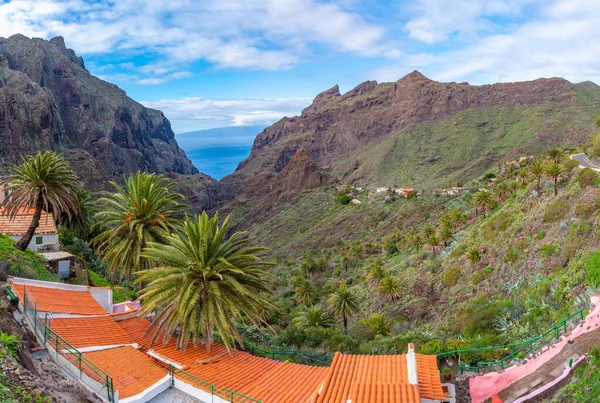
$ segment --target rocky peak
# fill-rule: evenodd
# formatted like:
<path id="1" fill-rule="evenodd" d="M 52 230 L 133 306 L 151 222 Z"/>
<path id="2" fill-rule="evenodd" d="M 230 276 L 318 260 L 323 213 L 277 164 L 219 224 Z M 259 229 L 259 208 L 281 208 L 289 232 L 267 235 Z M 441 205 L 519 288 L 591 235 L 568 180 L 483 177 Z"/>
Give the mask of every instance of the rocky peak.
<path id="1" fill-rule="evenodd" d="M 291 158 L 285 167 L 280 178 L 282 191 L 289 191 L 316 188 L 322 185 L 325 181 L 325 175 L 314 161 L 310 158 L 307 149 L 299 149 Z"/>
<path id="2" fill-rule="evenodd" d="M 318 110 L 318 109 L 329 101 L 336 98 L 340 97 L 341 95 L 339 91 L 339 86 L 335 84 L 335 86 L 327 90 L 322 92 L 316 96 L 311 105 L 302 111 L 302 115 Z"/>
<path id="3" fill-rule="evenodd" d="M 354 88 L 344 95 L 348 97 L 361 95 L 371 91 L 376 88 L 378 84 L 377 81 L 373 80 L 369 80 L 362 83 L 358 85 Z"/>

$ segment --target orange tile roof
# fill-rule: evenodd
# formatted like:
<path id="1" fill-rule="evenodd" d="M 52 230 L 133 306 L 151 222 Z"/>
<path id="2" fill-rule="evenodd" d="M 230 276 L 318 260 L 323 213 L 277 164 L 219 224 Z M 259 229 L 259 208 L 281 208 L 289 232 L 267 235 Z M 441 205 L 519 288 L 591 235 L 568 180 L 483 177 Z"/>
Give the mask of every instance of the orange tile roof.
<path id="1" fill-rule="evenodd" d="M 416 358 L 419 387 L 419 390 L 421 397 L 434 400 L 444 400 L 445 396 L 442 389 L 441 384 L 437 362 L 437 357 L 434 355 L 415 354 Z"/>
<path id="2" fill-rule="evenodd" d="M 378 356 L 360 355 L 347 355 L 336 353 L 325 378 L 321 392 L 315 402 L 320 403 L 345 403 L 349 398 L 354 403 L 364 402 L 377 403 L 399 403 L 420 402 L 421 397 L 431 399 L 444 400 L 435 356 L 416 355 L 417 361 L 418 385 L 410 385 L 408 377 L 407 355 L 382 355 Z"/>
<path id="3" fill-rule="evenodd" d="M 257 357 L 243 351 L 233 350 L 231 354 L 221 344 L 213 343 L 209 351 L 204 345 L 194 348 L 190 345 L 184 352 L 176 348 L 175 339 L 170 340 L 165 347 L 161 344 L 163 339 L 159 339 L 152 348 L 152 352 L 165 359 L 180 366 L 187 372 L 213 385 L 218 389 L 227 388 L 265 403 L 273 402 L 282 403 L 293 403 L 305 401 L 318 389 L 328 368 L 296 364 Z M 150 323 L 145 319 L 132 318 L 116 322 L 120 327 L 133 338 L 138 345 L 149 348 L 150 337 L 145 336 Z M 185 383 L 190 380 L 181 378 Z"/>
<path id="4" fill-rule="evenodd" d="M 146 332 L 150 326 L 150 322 L 144 318 L 131 318 L 123 320 L 117 320 L 116 322 L 119 327 L 141 348 L 146 350 L 150 348 L 150 343 L 152 334 L 146 336 Z M 156 345 L 158 345 L 159 341 Z"/>
<path id="5" fill-rule="evenodd" d="M 31 223 L 33 214 L 35 210 L 34 208 L 21 208 L 15 217 L 11 219 L 9 216 L 3 215 L 4 211 L 4 208 L 0 208 L 0 233 L 10 236 L 19 236 L 24 235 Z M 42 213 L 38 226 L 34 234 L 57 234 L 58 232 L 55 222 L 54 214 L 43 212 Z"/>
<path id="6" fill-rule="evenodd" d="M 33 286 L 26 285 L 28 297 L 37 303 L 36 308 L 42 312 L 65 313 L 84 315 L 98 315 L 107 313 L 93 297 L 89 292 L 79 291 L 71 291 L 52 288 Z M 22 284 L 16 284 L 11 281 L 10 284 L 22 303 L 24 294 L 25 286 Z"/>
<path id="7" fill-rule="evenodd" d="M 83 353 L 82 355 L 113 378 L 113 383 L 114 389 L 119 391 L 119 398 L 122 399 L 137 395 L 158 382 L 168 374 L 168 370 L 154 361 L 151 357 L 130 346 L 121 347 L 90 352 Z M 94 376 L 89 369 L 86 370 L 84 365 L 84 370 L 86 374 Z"/>
<path id="8" fill-rule="evenodd" d="M 121 328 L 110 316 L 98 316 L 94 317 L 72 318 L 59 318 L 50 320 L 50 327 L 59 335 L 74 347 L 79 348 L 98 346 L 110 346 L 128 344 L 132 344 L 132 338 L 125 332 Z"/>

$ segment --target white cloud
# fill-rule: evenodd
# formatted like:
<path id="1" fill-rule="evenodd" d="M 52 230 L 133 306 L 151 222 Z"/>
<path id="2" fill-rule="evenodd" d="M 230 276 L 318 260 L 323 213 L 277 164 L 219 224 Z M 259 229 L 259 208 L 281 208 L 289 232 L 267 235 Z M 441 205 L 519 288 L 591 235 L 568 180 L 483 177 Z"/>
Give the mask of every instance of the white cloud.
<path id="1" fill-rule="evenodd" d="M 396 80 L 414 69 L 418 69 L 431 78 L 442 81 L 467 81 L 477 84 L 530 80 L 542 77 L 563 77 L 573 82 L 588 80 L 600 82 L 600 60 L 597 56 L 600 50 L 600 43 L 597 39 L 596 28 L 600 15 L 600 2 L 593 2 L 585 0 L 555 0 L 544 3 L 544 7 L 539 9 L 534 18 L 511 27 L 500 33 L 478 32 L 463 42 L 462 46 L 435 52 L 427 52 L 401 55 L 397 64 L 385 66 L 374 70 L 375 79 L 386 81 Z M 437 35 L 449 35 L 448 31 L 427 31 L 430 40 L 438 40 Z M 496 2 L 507 5 L 508 12 L 515 12 L 508 2 Z"/>
<path id="2" fill-rule="evenodd" d="M 163 61 L 184 63 L 205 60 L 221 68 L 276 70 L 288 68 L 299 61 L 299 56 L 307 51 L 312 43 L 325 44 L 334 49 L 357 54 L 373 54 L 387 50 L 382 44 L 385 31 L 382 27 L 365 22 L 359 14 L 347 12 L 334 3 L 315 0 L 203 0 L 179 0 L 166 2 L 162 0 L 120 0 L 116 2 L 88 2 L 84 0 L 15 0 L 0 4 L 0 36 L 7 36 L 17 33 L 48 38 L 57 35 L 65 36 L 68 45 L 82 55 L 124 51 L 152 52 L 162 55 Z M 146 77 L 144 81 L 150 83 L 161 81 L 165 77 Z"/>
<path id="3" fill-rule="evenodd" d="M 212 127 L 238 126 L 269 125 L 286 116 L 296 116 L 307 106 L 312 102 L 310 98 L 277 98 L 255 99 L 227 99 L 221 100 L 190 97 L 191 98 L 171 99 L 141 102 L 147 107 L 161 110 L 171 121 L 175 132 L 179 133 Z"/>

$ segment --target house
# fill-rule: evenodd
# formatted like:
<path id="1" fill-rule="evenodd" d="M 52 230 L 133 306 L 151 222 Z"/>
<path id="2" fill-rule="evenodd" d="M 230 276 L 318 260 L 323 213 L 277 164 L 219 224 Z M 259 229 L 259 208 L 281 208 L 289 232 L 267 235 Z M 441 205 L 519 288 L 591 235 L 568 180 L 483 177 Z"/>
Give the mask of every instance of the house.
<path id="1" fill-rule="evenodd" d="M 27 248 L 41 254 L 60 277 L 65 278 L 69 277 L 74 256 L 68 252 L 60 251 L 60 247 L 58 231 L 53 214 L 43 211 L 40 218 L 39 224 Z M 32 220 L 35 209 L 27 207 L 22 207 L 13 218 L 5 214 L 5 208 L 0 208 L 0 233 L 17 241 L 26 233 Z"/>
<path id="2" fill-rule="evenodd" d="M 178 348 L 175 337 L 163 342 L 162 334 L 153 344 L 150 321 L 135 314 L 139 306 L 128 303 L 124 306 L 112 304 L 112 289 L 105 287 L 85 287 L 10 277 L 9 284 L 11 291 L 18 299 L 18 307 L 24 314 L 25 323 L 31 327 L 39 342 L 47 348 L 49 355 L 105 401 L 127 403 L 143 403 L 157 398 L 173 402 L 172 393 L 178 393 L 182 400 L 195 398 L 203 402 L 223 403 L 230 402 L 291 403 L 431 403 L 449 401 L 441 384 L 436 356 L 416 354 L 413 345 L 409 345 L 407 354 L 373 356 L 336 353 L 330 367 L 305 365 L 256 356 L 252 352 L 233 349 L 230 353 L 222 344 L 214 343 L 208 348 L 203 345 L 196 346 L 190 341 L 185 350 Z"/>
<path id="3" fill-rule="evenodd" d="M 450 187 L 452 188 L 440 189 L 437 191 L 439 196 L 445 196 L 460 195 L 469 193 L 469 189 L 468 188 L 460 187 Z"/>

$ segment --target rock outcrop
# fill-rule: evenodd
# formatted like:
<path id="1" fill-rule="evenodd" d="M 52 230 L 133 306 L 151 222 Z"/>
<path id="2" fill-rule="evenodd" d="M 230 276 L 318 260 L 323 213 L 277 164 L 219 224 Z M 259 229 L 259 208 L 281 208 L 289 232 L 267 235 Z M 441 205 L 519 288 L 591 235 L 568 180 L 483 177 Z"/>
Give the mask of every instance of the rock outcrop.
<path id="1" fill-rule="evenodd" d="M 0 165 L 19 161 L 19 156 L 31 154 L 41 150 L 52 150 L 65 153 L 77 167 L 82 180 L 92 188 L 104 188 L 107 178 L 113 179 L 138 170 L 161 173 L 193 174 L 198 172 L 177 144 L 169 122 L 160 111 L 149 109 L 129 98 L 123 90 L 90 74 L 86 69 L 82 58 L 66 47 L 63 38 L 58 37 L 48 41 L 36 38 L 30 39 L 22 35 L 14 35 L 7 39 L 0 37 Z"/>

